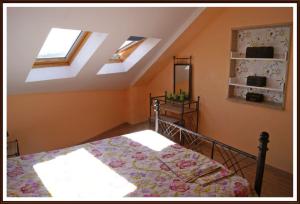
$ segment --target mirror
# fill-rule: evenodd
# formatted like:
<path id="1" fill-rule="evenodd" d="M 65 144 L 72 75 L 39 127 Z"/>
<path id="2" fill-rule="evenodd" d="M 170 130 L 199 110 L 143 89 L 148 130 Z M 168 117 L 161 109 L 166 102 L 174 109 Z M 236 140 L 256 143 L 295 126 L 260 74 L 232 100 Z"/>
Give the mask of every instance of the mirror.
<path id="1" fill-rule="evenodd" d="M 183 92 L 184 92 L 187 97 L 186 98 L 186 99 L 190 99 L 191 87 L 191 64 L 181 64 L 183 63 L 178 64 L 174 63 L 174 93 L 179 94 Z M 182 59 L 184 58 L 179 58 Z M 189 59 L 191 58 L 186 58 Z"/>

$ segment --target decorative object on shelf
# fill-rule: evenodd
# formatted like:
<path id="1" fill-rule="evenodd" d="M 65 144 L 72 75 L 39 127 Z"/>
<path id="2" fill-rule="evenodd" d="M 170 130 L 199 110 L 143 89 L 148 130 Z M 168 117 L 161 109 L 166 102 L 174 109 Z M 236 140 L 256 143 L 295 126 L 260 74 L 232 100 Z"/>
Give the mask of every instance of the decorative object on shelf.
<path id="1" fill-rule="evenodd" d="M 247 79 L 247 85 L 252 86 L 264 87 L 266 86 L 266 82 L 267 78 L 264 76 L 248 76 Z"/>
<path id="2" fill-rule="evenodd" d="M 180 94 L 179 97 L 179 101 L 182 102 L 185 100 L 185 96 L 184 92 Z"/>
<path id="3" fill-rule="evenodd" d="M 266 26 L 262 26 L 232 29 L 231 55 L 230 62 L 230 69 L 228 97 L 231 101 L 241 102 L 251 104 L 257 104 L 272 108 L 280 109 L 284 109 L 288 63 L 288 58 L 290 39 L 290 25 L 284 24 L 285 25 Z M 245 99 L 248 92 L 264 95 L 261 103 L 253 103 Z"/>
<path id="4" fill-rule="evenodd" d="M 246 50 L 246 58 L 273 58 L 274 54 L 274 48 L 272 47 L 247 47 Z"/>
<path id="5" fill-rule="evenodd" d="M 173 57 L 174 63 L 174 77 L 173 92 L 174 94 L 179 93 L 179 95 L 182 93 L 186 94 L 185 95 L 185 100 L 187 100 L 191 99 L 192 87 L 192 64 L 191 62 L 192 58 L 191 56 L 187 58 L 176 58 L 175 56 Z"/>
<path id="6" fill-rule="evenodd" d="M 180 93 L 179 94 L 175 93 L 170 93 L 168 94 L 166 90 L 165 93 L 166 100 L 173 102 L 183 102 L 189 99 L 188 98 L 188 97 L 185 92 L 180 90 Z"/>
<path id="7" fill-rule="evenodd" d="M 264 98 L 264 96 L 265 95 L 256 93 L 248 92 L 246 95 L 246 100 L 248 101 L 259 102 L 263 102 Z"/>

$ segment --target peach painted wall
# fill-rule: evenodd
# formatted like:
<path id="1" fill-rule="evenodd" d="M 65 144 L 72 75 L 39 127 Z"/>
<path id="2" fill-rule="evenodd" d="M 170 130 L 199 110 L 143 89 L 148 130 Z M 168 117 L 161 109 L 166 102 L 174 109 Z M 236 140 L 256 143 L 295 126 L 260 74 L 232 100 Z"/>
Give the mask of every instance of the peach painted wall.
<path id="1" fill-rule="evenodd" d="M 69 146 L 76 145 L 101 133 L 122 123 L 127 122 L 127 91 L 123 90 L 121 91 L 87 91 L 55 93 L 39 94 L 29 94 L 8 96 L 7 106 L 7 118 L 8 130 L 12 137 L 17 137 L 19 141 L 21 154 L 27 154 L 56 149 Z"/>
<path id="2" fill-rule="evenodd" d="M 78 144 L 124 122 L 135 123 L 145 121 L 149 113 L 149 93 L 160 95 L 166 90 L 171 91 L 173 87 L 173 65 L 172 56 L 193 56 L 193 96 L 200 96 L 200 132 L 250 152 L 256 154 L 259 134 L 262 130 L 270 132 L 270 141 L 267 162 L 273 166 L 292 172 L 292 62 L 289 67 L 287 88 L 286 107 L 284 111 L 275 110 L 261 107 L 230 102 L 226 99 L 228 86 L 230 41 L 230 31 L 232 27 L 292 22 L 292 10 L 287 8 L 210 8 L 205 10 L 176 41 L 155 63 L 137 83 L 134 87 L 120 91 L 86 91 L 42 94 L 31 94 L 8 96 L 8 107 L 7 111 L 8 121 L 8 130 L 12 136 L 17 136 L 20 142 L 20 149 L 22 154 L 26 154 L 55 149 Z"/>
<path id="3" fill-rule="evenodd" d="M 228 8 L 224 9 L 216 8 L 209 8 L 200 15 L 195 21 L 167 51 L 160 58 L 150 69 L 155 70 L 145 74 L 137 84 L 146 86 L 146 94 L 152 93 L 158 95 L 163 94 L 164 90 L 172 91 L 173 81 L 173 67 L 172 56 L 174 55 L 183 57 L 192 55 L 193 59 L 193 97 L 200 96 L 200 132 L 205 135 L 211 136 L 223 142 L 240 148 L 254 154 L 257 153 L 258 138 L 261 131 L 268 131 L 270 135 L 269 151 L 267 157 L 267 163 L 288 172 L 292 172 L 292 89 L 292 56 L 290 60 L 288 75 L 285 110 L 277 110 L 251 105 L 232 102 L 227 99 L 229 68 L 231 28 L 249 26 L 263 25 L 292 22 L 292 9 L 288 8 Z M 135 120 L 143 121 L 146 118 L 140 118 Z M 144 110 L 139 110 L 139 115 L 142 116 L 140 112 Z M 138 96 L 143 97 L 141 92 Z M 209 25 L 206 24 L 209 19 Z M 147 111 L 144 115 L 148 115 Z"/>
<path id="4" fill-rule="evenodd" d="M 135 124 L 147 120 L 147 113 L 149 113 L 149 95 L 145 94 L 146 92 L 147 94 L 146 87 L 144 86 L 138 86 L 134 87 L 130 87 L 127 91 L 128 96 L 128 100 L 129 108 L 127 109 L 128 117 L 128 123 L 133 124 Z"/>

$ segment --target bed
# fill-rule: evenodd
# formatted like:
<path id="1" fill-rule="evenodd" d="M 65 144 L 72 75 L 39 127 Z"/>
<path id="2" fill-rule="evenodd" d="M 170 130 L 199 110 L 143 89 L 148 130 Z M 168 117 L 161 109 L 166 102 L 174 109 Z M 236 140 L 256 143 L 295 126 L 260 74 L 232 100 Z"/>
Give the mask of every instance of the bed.
<path id="1" fill-rule="evenodd" d="M 257 157 L 202 135 L 192 132 L 181 127 L 162 120 L 156 117 L 155 130 L 146 130 L 120 136 L 105 139 L 61 149 L 16 157 L 7 159 L 7 197 L 50 197 L 68 199 L 99 199 L 133 197 L 221 197 L 244 196 L 260 196 L 268 138 L 267 133 L 263 133 L 260 139 L 259 152 Z M 252 165 L 256 169 L 253 183 L 247 178 L 244 169 Z M 157 101 L 155 109 L 160 107 Z M 219 161 L 220 157 L 224 162 Z"/>

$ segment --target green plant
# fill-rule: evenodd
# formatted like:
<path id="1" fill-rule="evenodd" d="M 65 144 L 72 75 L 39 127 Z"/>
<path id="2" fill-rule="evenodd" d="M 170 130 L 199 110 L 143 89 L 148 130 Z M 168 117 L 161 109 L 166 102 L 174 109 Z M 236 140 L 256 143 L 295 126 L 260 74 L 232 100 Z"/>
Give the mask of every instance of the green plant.
<path id="1" fill-rule="evenodd" d="M 185 100 L 185 94 L 181 93 L 179 96 L 179 101 L 182 102 Z"/>
<path id="2" fill-rule="evenodd" d="M 172 98 L 175 102 L 177 99 L 177 94 L 176 93 L 172 95 Z"/>

